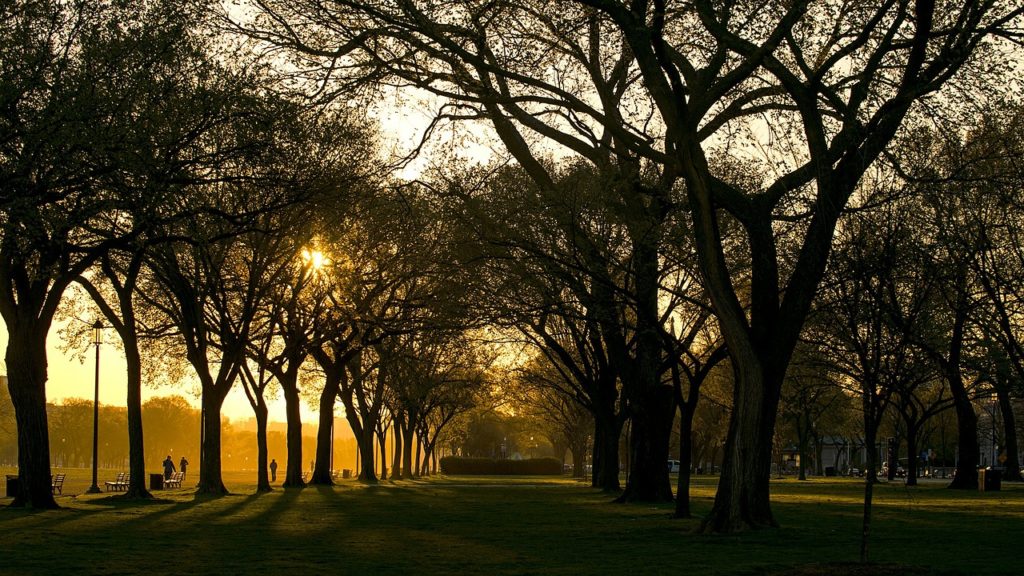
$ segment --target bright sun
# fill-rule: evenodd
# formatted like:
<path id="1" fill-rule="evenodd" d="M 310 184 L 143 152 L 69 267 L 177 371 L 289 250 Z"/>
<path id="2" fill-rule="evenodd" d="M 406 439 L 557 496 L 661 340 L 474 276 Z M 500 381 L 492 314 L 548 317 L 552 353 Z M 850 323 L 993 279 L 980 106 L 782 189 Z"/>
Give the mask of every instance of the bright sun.
<path id="1" fill-rule="evenodd" d="M 328 260 L 322 252 L 318 250 L 314 250 L 304 249 L 301 254 L 303 261 L 314 270 L 319 270 L 328 264 Z"/>

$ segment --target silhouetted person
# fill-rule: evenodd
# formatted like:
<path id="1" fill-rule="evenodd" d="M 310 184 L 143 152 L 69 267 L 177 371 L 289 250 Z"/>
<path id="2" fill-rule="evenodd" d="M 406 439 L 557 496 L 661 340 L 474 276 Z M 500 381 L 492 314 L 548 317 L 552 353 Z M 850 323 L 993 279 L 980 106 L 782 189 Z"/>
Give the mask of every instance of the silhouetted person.
<path id="1" fill-rule="evenodd" d="M 182 456 L 179 463 L 179 468 L 182 473 L 182 477 L 184 478 L 189 463 L 186 458 Z"/>
<path id="2" fill-rule="evenodd" d="M 271 474 L 271 480 L 272 482 L 276 482 L 276 471 L 278 466 L 275 459 L 272 459 L 271 463 L 269 465 L 270 470 Z"/>
<path id="3" fill-rule="evenodd" d="M 163 462 L 164 471 L 164 475 L 165 479 L 169 480 L 171 476 L 175 471 L 175 466 L 169 454 Z"/>

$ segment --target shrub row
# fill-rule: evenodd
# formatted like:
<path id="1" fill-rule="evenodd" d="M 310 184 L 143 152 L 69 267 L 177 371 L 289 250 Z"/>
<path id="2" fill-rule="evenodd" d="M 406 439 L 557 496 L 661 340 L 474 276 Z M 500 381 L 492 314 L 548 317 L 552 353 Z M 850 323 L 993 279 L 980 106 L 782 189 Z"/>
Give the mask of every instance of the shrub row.
<path id="1" fill-rule="evenodd" d="M 562 475 L 562 465 L 560 461 L 554 458 L 539 458 L 520 460 L 516 460 L 446 456 L 440 460 L 441 472 L 445 474 L 474 475 Z"/>

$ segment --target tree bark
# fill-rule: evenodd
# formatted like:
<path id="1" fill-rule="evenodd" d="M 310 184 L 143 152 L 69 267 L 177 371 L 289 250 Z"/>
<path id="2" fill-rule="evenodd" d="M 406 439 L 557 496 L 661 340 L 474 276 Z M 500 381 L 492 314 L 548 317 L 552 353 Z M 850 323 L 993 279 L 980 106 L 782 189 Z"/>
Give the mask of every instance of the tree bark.
<path id="1" fill-rule="evenodd" d="M 806 474 L 808 454 L 809 434 L 807 423 L 805 420 L 806 415 L 802 414 L 797 418 L 799 450 L 799 456 L 800 460 L 799 465 L 798 480 L 803 481 L 807 481 L 807 474 Z"/>
<path id="2" fill-rule="evenodd" d="M 293 381 L 289 382 L 288 379 L 282 379 L 281 386 L 286 406 L 286 433 L 287 455 L 286 474 L 283 487 L 300 487 L 305 486 L 302 476 L 303 470 L 302 430 L 300 400 L 297 383 Z"/>
<path id="3" fill-rule="evenodd" d="M 374 483 L 378 482 L 375 459 L 376 453 L 374 443 L 375 432 L 373 428 L 362 426 L 362 433 L 357 439 L 361 469 L 358 478 L 363 481 Z"/>
<path id="4" fill-rule="evenodd" d="M 223 390 L 214 390 L 212 386 L 204 386 L 202 397 L 203 418 L 202 425 L 202 463 L 200 467 L 200 478 L 197 492 L 202 493 L 222 495 L 229 493 L 223 483 L 222 478 L 221 433 L 221 409 L 228 388 L 223 386 Z"/>
<path id="5" fill-rule="evenodd" d="M 403 451 L 402 430 L 400 423 L 401 418 L 396 416 L 392 420 L 392 425 L 394 437 L 392 469 L 390 479 L 392 480 L 401 479 L 401 464 Z"/>
<path id="6" fill-rule="evenodd" d="M 381 469 L 379 477 L 381 480 L 388 479 L 387 456 L 387 448 L 386 444 L 387 438 L 387 432 L 382 429 L 378 430 L 377 440 L 379 445 Z"/>
<path id="7" fill-rule="evenodd" d="M 145 499 L 152 498 L 152 494 L 146 489 L 146 475 L 143 427 L 142 416 L 142 377 L 141 356 L 138 346 L 138 341 L 134 334 L 125 333 L 121 335 L 127 366 L 127 420 L 129 447 L 129 467 L 130 477 L 129 486 L 126 492 L 126 498 L 136 498 Z"/>
<path id="8" fill-rule="evenodd" d="M 661 321 L 658 311 L 659 267 L 658 249 L 660 238 L 662 211 L 657 208 L 661 202 L 653 197 L 642 224 L 632 224 L 630 233 L 633 243 L 633 270 L 636 286 L 636 320 L 635 359 L 622 374 L 624 393 L 630 397 L 631 444 L 630 472 L 625 490 L 617 501 L 672 502 L 672 490 L 667 467 L 671 432 L 675 411 L 675 395 L 671 384 L 664 383 L 661 378 L 662 353 L 663 349 Z"/>
<path id="9" fill-rule="evenodd" d="M 955 489 L 974 490 L 978 489 L 978 475 L 977 471 L 980 460 L 980 449 L 977 438 L 977 416 L 971 403 L 959 374 L 955 374 L 951 383 L 958 423 L 958 459 L 956 463 L 955 477 L 948 487 Z"/>
<path id="10" fill-rule="evenodd" d="M 18 491 L 11 503 L 12 507 L 30 506 L 37 509 L 54 509 L 59 508 L 51 492 L 51 473 L 45 388 L 47 377 L 46 339 L 49 323 L 22 318 L 14 325 L 8 320 L 9 337 L 6 354 L 9 393 L 14 407 L 18 434 Z"/>
<path id="11" fill-rule="evenodd" d="M 770 476 L 774 417 L 765 415 L 776 411 L 778 404 L 778 395 L 772 397 L 765 383 L 759 360 L 743 356 L 738 350 L 730 349 L 735 380 L 732 413 L 723 456 L 722 470 L 714 505 L 702 525 L 702 530 L 712 532 L 736 532 L 752 527 L 777 527 L 770 509 L 768 484 Z"/>
<path id="12" fill-rule="evenodd" d="M 658 385 L 652 387 L 632 404 L 630 450 L 631 448 L 630 473 L 626 488 L 617 501 L 672 502 L 672 492 L 667 465 L 669 457 L 669 440 L 675 408 L 671 386 Z"/>
<path id="13" fill-rule="evenodd" d="M 865 477 L 865 487 L 862 517 L 862 524 L 860 562 L 867 562 L 869 558 L 869 544 L 873 499 L 873 488 L 877 480 L 878 459 L 877 450 L 877 430 L 880 419 L 880 413 L 885 407 L 878 404 L 879 398 L 874 391 L 878 388 L 872 385 L 871 390 L 863 398 L 865 433 L 865 447 L 867 459 Z"/>
<path id="14" fill-rule="evenodd" d="M 594 427 L 594 438 L 592 462 L 592 486 L 607 492 L 619 492 L 621 488 L 619 478 L 619 442 L 622 431 L 622 420 L 615 415 L 600 411 L 595 414 Z"/>
<path id="15" fill-rule="evenodd" d="M 905 421 L 906 431 L 907 455 L 907 462 L 905 484 L 908 486 L 917 486 L 918 470 L 918 438 L 919 432 L 917 424 Z M 900 459 L 896 458 L 895 466 L 898 468 Z"/>
<path id="16" fill-rule="evenodd" d="M 869 546 L 871 517 L 873 501 L 873 489 L 875 482 L 875 477 L 876 469 L 874 464 L 869 463 L 864 484 L 864 496 L 862 516 L 862 527 L 860 557 L 860 562 L 865 563 L 869 561 Z"/>
<path id="17" fill-rule="evenodd" d="M 580 440 L 573 442 L 570 448 L 572 452 L 572 460 L 573 472 L 572 477 L 575 479 L 581 479 L 585 478 L 585 460 L 584 456 L 586 452 L 587 448 L 585 440 Z"/>
<path id="18" fill-rule="evenodd" d="M 1018 443 L 1017 439 L 1015 417 L 1013 413 L 1010 396 L 1005 387 L 1000 387 L 997 391 L 997 396 L 1002 417 L 1006 460 L 1005 464 L 1005 480 L 1014 481 L 1021 480 L 1020 462 L 1018 456 Z"/>
<path id="19" fill-rule="evenodd" d="M 268 492 L 272 490 L 268 473 L 268 444 L 267 440 L 268 408 L 262 395 L 258 397 L 258 403 L 254 410 L 257 427 L 257 492 Z"/>
<path id="20" fill-rule="evenodd" d="M 977 437 L 977 416 L 963 380 L 960 369 L 960 358 L 967 318 L 966 293 L 959 287 L 951 339 L 949 354 L 943 365 L 946 377 L 950 386 L 958 422 L 958 452 L 959 456 L 956 466 L 955 477 L 948 487 L 953 489 L 976 490 L 978 486 L 978 475 L 977 470 L 980 460 L 980 449 Z"/>
<path id="21" fill-rule="evenodd" d="M 688 405 L 680 405 L 680 429 L 679 440 L 680 444 L 679 457 L 679 474 L 677 482 L 675 516 L 677 518 L 691 518 L 691 513 L 689 493 L 691 481 L 692 455 L 692 438 L 693 412 Z"/>
<path id="22" fill-rule="evenodd" d="M 414 437 L 412 419 L 412 415 L 407 415 L 402 423 L 402 440 L 403 446 L 402 450 L 401 471 L 400 479 L 413 479 L 413 474 L 412 466 L 413 458 L 412 449 Z"/>
<path id="23" fill-rule="evenodd" d="M 310 483 L 322 485 L 333 485 L 333 479 L 329 469 L 332 456 L 335 420 L 334 415 L 334 408 L 339 388 L 339 380 L 335 370 L 324 369 L 326 375 L 323 388 L 319 398 L 318 428 L 315 460 L 316 464 Z"/>
<path id="24" fill-rule="evenodd" d="M 422 463 L 422 448 L 423 444 L 421 439 L 419 438 L 419 434 L 417 434 L 417 440 L 415 443 L 415 456 L 413 459 L 413 473 L 414 477 L 420 477 L 422 474 L 421 461 Z"/>

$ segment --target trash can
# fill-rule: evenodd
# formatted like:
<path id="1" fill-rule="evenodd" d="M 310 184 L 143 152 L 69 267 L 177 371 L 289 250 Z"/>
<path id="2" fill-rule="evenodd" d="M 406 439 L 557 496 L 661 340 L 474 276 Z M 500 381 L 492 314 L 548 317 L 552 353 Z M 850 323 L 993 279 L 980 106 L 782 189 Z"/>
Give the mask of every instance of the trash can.
<path id="1" fill-rule="evenodd" d="M 155 473 L 157 474 L 150 474 L 149 477 L 150 478 L 149 487 L 152 490 L 162 490 L 164 486 L 164 478 L 163 474 Z"/>
<path id="2" fill-rule="evenodd" d="M 983 469 L 979 469 L 978 483 L 979 491 L 1001 491 L 1001 471 L 990 467 Z"/>
<path id="3" fill-rule="evenodd" d="M 343 469 L 342 471 L 342 475 L 343 479 L 347 479 L 351 478 L 352 471 L 349 469 Z"/>
<path id="4" fill-rule="evenodd" d="M 837 476 L 837 471 L 835 467 L 831 466 L 826 466 L 824 472 L 826 477 L 832 477 Z"/>
<path id="5" fill-rule="evenodd" d="M 18 494 L 20 486 L 19 476 L 15 475 L 6 475 L 6 497 L 16 497 Z"/>

